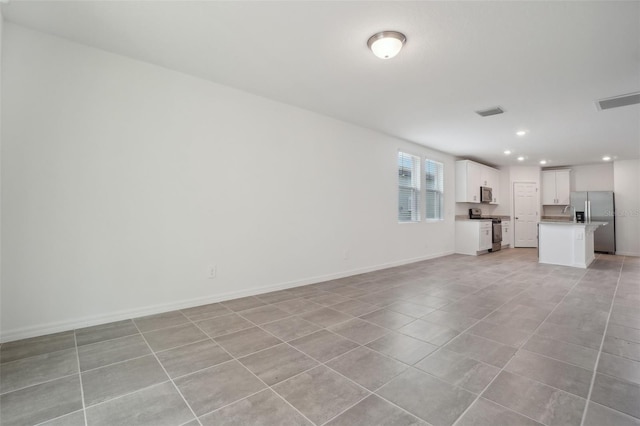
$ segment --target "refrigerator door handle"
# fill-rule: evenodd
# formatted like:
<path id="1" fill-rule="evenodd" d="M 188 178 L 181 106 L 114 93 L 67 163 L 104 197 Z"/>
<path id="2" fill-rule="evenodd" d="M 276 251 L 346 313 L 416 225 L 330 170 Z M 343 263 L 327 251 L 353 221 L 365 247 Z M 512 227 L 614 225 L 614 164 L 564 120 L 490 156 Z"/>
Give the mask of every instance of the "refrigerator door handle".
<path id="1" fill-rule="evenodd" d="M 589 222 L 588 217 L 589 217 L 588 212 L 588 201 L 585 200 L 584 205 L 584 213 L 585 221 Z"/>

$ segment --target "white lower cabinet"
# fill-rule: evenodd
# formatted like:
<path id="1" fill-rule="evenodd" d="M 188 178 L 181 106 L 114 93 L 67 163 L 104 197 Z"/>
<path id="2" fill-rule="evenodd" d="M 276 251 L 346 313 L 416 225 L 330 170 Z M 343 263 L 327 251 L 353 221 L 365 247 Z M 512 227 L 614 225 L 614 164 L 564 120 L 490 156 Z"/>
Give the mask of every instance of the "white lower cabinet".
<path id="1" fill-rule="evenodd" d="M 492 248 L 492 224 L 491 220 L 456 220 L 455 243 L 455 252 L 461 254 L 474 255 L 481 254 Z"/>
<path id="2" fill-rule="evenodd" d="M 488 222 L 484 221 L 480 224 L 479 231 L 479 236 L 480 240 L 479 247 L 479 251 L 488 250 L 492 248 L 492 222 L 490 221 Z"/>
<path id="3" fill-rule="evenodd" d="M 511 221 L 509 220 L 502 220 L 502 242 L 501 247 L 506 247 L 510 245 L 511 239 Z"/>

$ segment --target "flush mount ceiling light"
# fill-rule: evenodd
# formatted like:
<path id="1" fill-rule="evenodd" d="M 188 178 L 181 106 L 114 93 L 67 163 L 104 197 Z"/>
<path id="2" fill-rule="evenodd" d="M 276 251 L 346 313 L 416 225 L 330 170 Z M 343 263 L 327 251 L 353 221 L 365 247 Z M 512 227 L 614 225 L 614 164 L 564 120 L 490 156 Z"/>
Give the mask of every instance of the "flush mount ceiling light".
<path id="1" fill-rule="evenodd" d="M 539 164 L 540 163 L 542 165 L 548 164 L 547 163 L 547 161 L 545 160 L 540 160 Z"/>
<path id="2" fill-rule="evenodd" d="M 517 131 L 516 134 L 518 136 L 522 136 L 526 135 L 527 132 L 524 130 L 519 130 L 521 131 Z"/>
<path id="3" fill-rule="evenodd" d="M 517 157 L 517 160 L 520 161 L 524 161 L 525 159 L 525 157 L 521 156 Z"/>
<path id="4" fill-rule="evenodd" d="M 382 31 L 371 36 L 366 44 L 376 56 L 382 59 L 387 59 L 392 58 L 398 54 L 406 41 L 405 35 L 396 31 Z"/>
<path id="5" fill-rule="evenodd" d="M 609 156 L 606 156 L 602 157 L 602 160 L 605 161 L 610 161 L 611 159 L 611 157 Z"/>
<path id="6" fill-rule="evenodd" d="M 511 153 L 511 151 L 509 150 L 505 150 L 504 153 L 506 155 L 510 155 Z"/>

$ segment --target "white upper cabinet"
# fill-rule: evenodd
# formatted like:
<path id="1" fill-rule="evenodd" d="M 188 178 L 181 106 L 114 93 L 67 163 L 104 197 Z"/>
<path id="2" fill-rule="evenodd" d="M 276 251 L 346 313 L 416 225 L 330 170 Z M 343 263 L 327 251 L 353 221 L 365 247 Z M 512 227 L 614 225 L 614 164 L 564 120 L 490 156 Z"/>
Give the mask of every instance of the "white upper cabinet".
<path id="1" fill-rule="evenodd" d="M 570 204 L 570 169 L 566 169 L 562 170 L 548 170 L 542 172 L 542 205 L 566 205 Z"/>
<path id="2" fill-rule="evenodd" d="M 480 187 L 484 186 L 492 188 L 493 198 L 491 204 L 498 204 L 498 198 L 500 178 L 499 170 L 468 160 L 461 160 L 456 162 L 456 202 L 480 203 Z"/>
<path id="3" fill-rule="evenodd" d="M 556 172 L 556 199 L 558 200 L 558 204 L 565 205 L 570 205 L 570 170 L 562 170 Z"/>

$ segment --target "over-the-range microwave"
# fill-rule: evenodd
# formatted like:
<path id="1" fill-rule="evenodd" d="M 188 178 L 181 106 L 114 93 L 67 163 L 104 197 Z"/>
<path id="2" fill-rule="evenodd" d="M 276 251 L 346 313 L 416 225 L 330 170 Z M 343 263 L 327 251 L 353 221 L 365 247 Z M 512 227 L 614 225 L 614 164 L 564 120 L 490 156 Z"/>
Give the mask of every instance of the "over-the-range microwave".
<path id="1" fill-rule="evenodd" d="M 492 188 L 483 186 L 481 186 L 480 189 L 480 202 L 483 203 L 491 203 L 493 200 L 492 192 Z"/>

